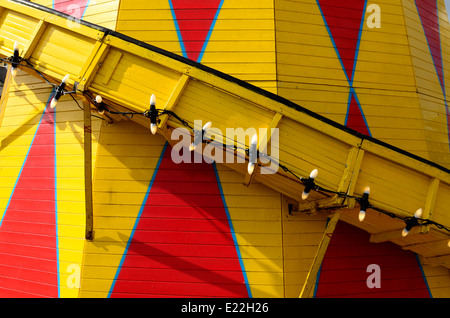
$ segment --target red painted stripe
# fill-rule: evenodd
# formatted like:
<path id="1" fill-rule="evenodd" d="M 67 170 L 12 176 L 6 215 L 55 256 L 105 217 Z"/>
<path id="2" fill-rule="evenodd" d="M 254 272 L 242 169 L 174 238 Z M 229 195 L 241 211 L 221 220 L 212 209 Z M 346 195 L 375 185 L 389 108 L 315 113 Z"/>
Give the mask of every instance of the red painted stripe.
<path id="1" fill-rule="evenodd" d="M 364 17 L 365 9 L 365 0 L 340 1 L 338 0 L 318 0 L 323 15 L 326 20 L 330 32 L 340 56 L 343 65 L 349 79 L 351 81 L 354 70 L 353 70 L 357 49 L 359 37 L 361 22 Z"/>
<path id="2" fill-rule="evenodd" d="M 370 136 L 370 133 L 365 122 L 364 118 L 357 101 L 353 93 L 349 93 L 351 94 L 351 99 L 347 115 L 347 121 L 346 126 L 361 133 L 365 135 Z"/>
<path id="3" fill-rule="evenodd" d="M 376 297 L 399 297 L 403 298 L 414 297 L 426 298 L 430 297 L 426 283 L 416 257 L 414 253 L 404 250 L 392 243 L 369 243 L 370 234 L 346 223 L 339 221 L 333 234 L 321 267 L 316 294 L 317 298 L 326 297 L 363 297 L 367 298 Z M 367 272 L 368 265 L 377 264 L 380 268 L 380 276 L 381 288 L 368 288 L 367 279 L 373 272 Z"/>
<path id="4" fill-rule="evenodd" d="M 0 297 L 58 297 L 57 265 L 55 203 L 55 153 L 54 114 L 47 108 L 43 116 L 11 197 L 0 228 Z"/>
<path id="5" fill-rule="evenodd" d="M 197 164 L 174 164 L 170 157 L 171 149 L 167 147 L 133 236 L 112 293 L 110 297 L 119 297 L 124 295 L 146 297 L 248 297 L 246 286 L 218 184 L 210 182 L 216 178 L 213 166 L 205 163 Z M 192 191 L 191 177 L 201 173 L 204 183 L 196 183 L 196 190 Z M 193 193 L 185 196 L 186 191 Z M 172 187 L 175 182 L 178 187 Z"/>
<path id="6" fill-rule="evenodd" d="M 177 22 L 178 26 L 186 52 L 187 58 L 198 62 L 198 60 L 208 34 L 210 30 L 220 4 L 222 0 L 199 0 L 195 1 L 191 0 L 172 0 L 172 6 Z"/>

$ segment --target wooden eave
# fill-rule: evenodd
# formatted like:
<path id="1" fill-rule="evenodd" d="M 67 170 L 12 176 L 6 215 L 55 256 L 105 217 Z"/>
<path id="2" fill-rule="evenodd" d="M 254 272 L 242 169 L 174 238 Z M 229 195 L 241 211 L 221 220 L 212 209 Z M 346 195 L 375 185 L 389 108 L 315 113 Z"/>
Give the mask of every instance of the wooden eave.
<path id="1" fill-rule="evenodd" d="M 141 112 L 148 110 L 151 93 L 157 96 L 157 108 L 173 110 L 180 117 L 192 123 L 196 120 L 211 121 L 214 127 L 224 132 L 229 128 L 279 128 L 280 161 L 298 176 L 307 177 L 314 168 L 320 171 L 315 183 L 324 188 L 360 197 L 366 185 L 371 187 L 370 204 L 400 217 L 412 217 L 417 208 L 424 208 L 423 217 L 450 228 L 450 212 L 447 204 L 450 196 L 450 170 L 372 138 L 360 134 L 292 102 L 223 73 L 179 56 L 107 29 L 85 22 L 75 24 L 67 15 L 27 1 L 0 0 L 0 56 L 11 57 L 15 40 L 20 44 L 20 53 L 39 71 L 54 83 L 59 83 L 66 74 L 70 75 L 68 89 L 77 88 L 79 98 L 84 99 L 81 90 L 92 95 L 101 95 L 106 103 L 119 110 Z M 449 232 L 432 225 L 417 227 L 407 237 L 400 236 L 405 222 L 370 209 L 363 223 L 358 220 L 359 205 L 354 198 L 343 199 L 324 192 L 313 192 L 305 202 L 300 199 L 304 185 L 290 173 L 280 169 L 274 174 L 261 174 L 258 169 L 253 175 L 248 175 L 246 163 L 223 163 L 242 175 L 243 183 L 251 186 L 251 182 L 259 182 L 286 196 L 295 206 L 294 213 L 333 213 L 339 210 L 342 220 L 371 233 L 373 242 L 390 241 L 423 257 L 425 263 L 450 267 Z M 165 115 L 160 118 L 159 131 L 174 146 L 179 140 L 171 140 L 171 131 L 184 126 L 173 116 Z M 149 128 L 149 119 L 143 116 L 127 117 L 113 114 L 106 119 L 114 121 L 128 120 Z M 23 71 L 38 76 L 32 69 L 23 67 Z M 17 21 L 23 21 L 26 27 L 17 26 Z M 66 54 L 72 50 L 78 54 Z"/>

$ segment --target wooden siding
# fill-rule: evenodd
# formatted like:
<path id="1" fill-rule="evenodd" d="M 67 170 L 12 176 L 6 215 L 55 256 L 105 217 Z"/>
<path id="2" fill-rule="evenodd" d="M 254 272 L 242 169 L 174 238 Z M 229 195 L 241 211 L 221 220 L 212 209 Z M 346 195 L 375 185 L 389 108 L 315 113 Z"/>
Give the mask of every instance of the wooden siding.
<path id="1" fill-rule="evenodd" d="M 163 151 L 171 152 L 164 149 L 164 141 L 159 137 L 152 136 L 148 130 L 130 123 L 123 122 L 102 127 L 94 181 L 94 191 L 96 240 L 87 244 L 84 261 L 81 297 L 95 297 L 120 296 L 161 296 L 161 290 L 167 287 L 165 296 L 198 296 L 202 287 L 212 283 L 228 284 L 226 277 L 232 278 L 232 272 L 222 272 L 232 262 L 232 258 L 227 259 L 225 254 L 211 255 L 207 247 L 224 251 L 225 246 L 212 246 L 221 242 L 220 236 L 227 220 L 225 214 L 219 219 L 209 206 L 205 185 L 214 187 L 197 173 L 195 178 L 189 181 L 182 176 L 192 175 L 191 169 L 209 169 L 213 173 L 213 165 L 200 165 L 194 164 L 168 167 L 170 160 L 164 160 L 155 172 Z M 232 227 L 230 234 L 235 235 L 239 252 L 253 297 L 283 297 L 283 281 L 280 216 L 280 195 L 261 185 L 249 188 L 242 185 L 241 177 L 225 166 L 217 165 L 217 173 Z M 132 275 L 119 276 L 127 271 L 122 257 L 141 269 L 140 275 L 144 274 L 144 265 L 152 267 L 154 273 L 167 277 L 166 286 L 158 285 L 154 290 L 160 290 L 159 295 L 148 289 L 134 287 L 127 292 L 123 289 Z M 126 252 L 127 241 L 145 234 L 148 245 L 141 253 L 151 253 L 153 261 L 149 265 L 132 247 Z M 160 175 L 151 188 L 149 204 L 159 204 L 151 209 L 151 213 L 137 217 L 143 205 L 148 185 L 155 174 Z M 190 198 L 199 197 L 204 202 L 200 207 L 193 198 L 185 204 L 180 201 L 187 193 L 182 184 L 190 183 Z M 187 273 L 178 282 L 170 280 L 171 271 L 183 270 Z M 207 274 L 207 268 L 217 266 L 217 258 L 224 264 L 214 271 L 214 275 Z M 178 179 L 177 186 L 169 188 L 170 182 L 162 176 Z M 144 286 L 153 275 L 147 273 L 139 285 Z M 171 243 L 171 254 L 160 254 Z M 135 224 L 146 224 L 146 234 Z M 216 225 L 216 230 L 207 230 L 208 223 Z M 191 230 L 180 230 L 187 225 Z M 190 243 L 190 249 L 185 244 L 187 239 Z M 192 244 L 196 246 L 196 253 L 192 249 Z M 220 295 L 211 290 L 212 295 Z M 169 199 L 169 190 L 173 198 Z M 153 232 L 159 236 L 150 236 Z M 117 292 L 112 292 L 112 285 Z"/>
<path id="2" fill-rule="evenodd" d="M 249 82 L 276 93 L 275 38 L 273 13 L 273 0 L 251 1 L 224 0 L 218 9 L 217 18 L 212 24 L 209 37 L 205 41 L 204 37 L 192 33 L 207 33 L 208 30 L 199 29 L 198 24 L 201 20 L 195 13 L 201 9 L 195 9 L 197 4 L 192 4 L 193 8 L 187 10 L 192 12 L 186 15 L 185 30 L 177 30 L 175 15 L 177 1 L 146 1 L 122 0 L 117 25 L 117 31 L 177 54 L 189 57 L 183 49 L 185 45 L 181 36 L 182 32 L 189 34 L 197 41 L 204 41 L 205 49 L 198 61 L 221 71 Z M 211 0 L 205 4 L 219 2 Z M 186 6 L 180 5 L 181 11 Z"/>
<path id="3" fill-rule="evenodd" d="M 217 170 L 223 192 L 235 233 L 238 246 L 251 290 L 251 296 L 255 298 L 281 298 L 286 296 L 285 285 L 286 280 L 284 267 L 285 257 L 283 250 L 285 236 L 282 227 L 281 202 L 280 194 L 261 184 L 253 183 L 250 188 L 243 184 L 242 176 L 224 165 L 217 164 Z"/>
<path id="4" fill-rule="evenodd" d="M 104 36 L 101 30 L 82 25 L 79 30 L 68 29 L 64 19 L 47 13 L 44 17 L 49 23 L 38 45 L 30 48 L 29 41 L 20 41 L 28 50 L 32 61 L 48 76 L 58 82 L 68 70 L 75 72 L 73 78 L 82 79 L 84 87 L 94 94 L 100 93 L 109 102 L 122 108 L 137 111 L 147 110 L 150 94 L 156 92 L 158 108 L 172 104 L 177 114 L 191 122 L 197 119 L 213 121 L 214 125 L 224 131 L 226 127 L 269 127 L 275 120 L 280 131 L 283 162 L 297 173 L 305 177 L 314 167 L 319 169 L 318 185 L 359 195 L 367 184 L 373 187 L 370 202 L 399 216 L 411 216 L 417 207 L 424 206 L 427 217 L 447 225 L 450 176 L 446 170 L 369 138 L 364 138 L 287 101 L 214 71 L 121 37 L 113 33 Z M 217 165 L 218 174 L 235 232 L 222 221 L 219 232 L 228 238 L 225 258 L 236 266 L 236 253 L 238 249 L 244 265 L 231 271 L 236 275 L 246 273 L 250 290 L 256 295 L 271 297 L 298 294 L 321 235 L 318 229 L 325 223 L 322 215 L 311 217 L 307 214 L 298 220 L 285 218 L 280 193 L 286 195 L 298 205 L 303 185 L 282 170 L 273 175 L 256 174 L 249 188 L 237 187 L 240 178 L 246 178 L 246 164 Z M 148 119 L 138 115 L 131 119 L 115 116 L 114 124 L 102 126 L 94 179 L 94 197 L 96 216 L 94 241 L 85 243 L 81 296 L 106 297 L 111 289 L 141 209 L 166 141 L 171 142 L 170 131 L 181 126 L 177 120 L 170 118 L 154 137 L 148 130 Z M 441 248 L 442 242 L 448 242 L 448 234 L 433 227 L 419 229 L 424 233 L 412 233 L 404 239 L 400 234 L 404 223 L 372 211 L 368 213 L 366 222 L 358 222 L 358 207 L 350 200 L 342 211 L 344 221 L 368 232 L 372 241 L 390 241 L 402 248 L 421 254 L 426 264 L 448 266 L 448 249 Z M 23 14 L 38 26 L 43 12 L 18 5 L 22 14 L 14 14 L 15 3 L 0 0 L 8 8 L 2 13 L 12 19 Z M 74 40 L 80 42 L 81 52 L 90 52 L 85 59 L 50 58 L 42 52 L 65 52 Z M 16 33 L 1 33 L 4 41 L 0 49 L 1 56 L 10 56 L 13 41 L 22 38 L 18 29 Z M 137 244 L 130 250 L 134 259 L 146 265 L 148 260 L 147 246 Z M 171 193 L 174 204 L 191 202 L 176 186 Z M 324 193 L 313 192 L 305 205 L 324 202 L 329 199 Z M 241 294 L 246 283 L 233 277 L 233 291 Z M 80 117 L 66 113 L 61 126 L 71 117 L 79 126 Z M 232 250 L 229 238 L 230 233 L 235 233 L 238 244 Z M 155 232 L 154 223 L 145 223 L 150 229 L 135 228 L 141 232 Z M 130 286 L 129 290 L 120 290 L 128 295 L 143 291 Z M 178 244 L 175 248 L 196 260 L 191 250 L 184 251 Z M 182 222 L 162 222 L 169 226 L 187 226 Z M 265 210 L 263 216 L 249 210 L 254 207 Z M 72 154 L 79 160 L 78 152 L 72 149 L 66 159 Z M 180 91 L 179 86 L 187 76 L 189 80 Z M 166 204 L 165 197 L 156 195 L 156 199 Z M 260 270 L 270 265 L 269 275 Z M 305 233 L 304 241 L 294 238 Z M 182 170 L 172 175 L 178 177 L 186 171 Z M 20 118 L 19 122 L 10 123 L 20 125 L 26 118 Z M 62 41 L 66 32 L 70 41 Z M 52 31 L 60 37 L 48 36 Z M 282 255 L 284 264 L 277 262 Z M 192 180 L 184 179 L 184 186 Z M 90 64 L 101 64 L 97 69 Z M 331 154 L 330 149 L 336 149 L 336 154 Z M 147 215 L 140 220 L 149 221 Z M 304 231 L 312 223 L 312 229 Z M 76 108 L 71 102 L 69 109 Z M 438 276 L 445 272 L 437 270 Z"/>

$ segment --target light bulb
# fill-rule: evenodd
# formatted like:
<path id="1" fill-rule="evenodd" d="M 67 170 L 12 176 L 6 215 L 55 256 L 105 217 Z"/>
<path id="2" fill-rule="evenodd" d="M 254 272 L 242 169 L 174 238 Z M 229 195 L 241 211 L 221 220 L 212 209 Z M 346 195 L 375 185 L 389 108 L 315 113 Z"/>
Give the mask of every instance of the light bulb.
<path id="1" fill-rule="evenodd" d="M 253 174 L 255 168 L 255 164 L 251 162 L 248 164 L 248 174 L 251 174 L 249 175 Z"/>
<path id="2" fill-rule="evenodd" d="M 54 98 L 52 98 L 50 105 L 50 106 L 52 109 L 56 107 L 57 103 L 57 100 Z"/>
<path id="3" fill-rule="evenodd" d="M 148 115 L 150 119 L 150 129 L 152 134 L 155 135 L 157 131 L 157 120 L 158 114 L 155 106 L 156 104 L 156 98 L 154 94 L 152 94 L 150 98 L 150 110 L 148 114 Z"/>
<path id="4" fill-rule="evenodd" d="M 318 171 L 319 170 L 315 169 L 310 173 L 310 178 L 313 179 L 315 179 L 316 178 L 318 174 Z"/>
<path id="5" fill-rule="evenodd" d="M 195 150 L 197 146 L 203 139 L 205 132 L 211 128 L 212 124 L 211 122 L 207 122 L 203 127 L 201 132 L 195 131 L 194 129 L 194 141 L 190 144 L 189 149 L 191 151 Z"/>
<path id="6" fill-rule="evenodd" d="M 362 222 L 365 218 L 366 212 L 361 210 L 359 213 L 359 221 Z"/>
<path id="7" fill-rule="evenodd" d="M 97 95 L 95 99 L 95 101 L 97 104 L 97 112 L 101 115 L 103 115 L 105 113 L 105 109 L 103 105 L 102 106 L 103 100 L 103 98 L 99 95 Z"/>
<path id="8" fill-rule="evenodd" d="M 66 84 L 69 79 L 70 79 L 70 75 L 69 74 L 65 75 L 65 76 L 62 81 L 62 83 Z"/>
<path id="9" fill-rule="evenodd" d="M 20 61 L 19 50 L 19 46 L 17 41 L 14 42 L 14 47 L 13 52 L 14 50 L 12 61 L 11 67 L 12 65 L 11 73 L 12 77 L 15 77 L 17 74 L 17 70 L 18 64 Z"/>
<path id="10" fill-rule="evenodd" d="M 303 192 L 302 193 L 302 199 L 305 200 L 308 198 L 310 192 L 313 188 L 315 186 L 314 181 L 318 174 L 318 170 L 316 169 L 314 169 L 310 174 L 309 179 L 306 180 L 305 188 Z"/>
<path id="11" fill-rule="evenodd" d="M 150 129 L 152 134 L 155 135 L 157 131 L 157 125 L 155 123 L 151 123 L 150 125 Z"/>
<path id="12" fill-rule="evenodd" d="M 57 87 L 55 95 L 52 100 L 50 106 L 51 108 L 55 108 L 59 99 L 64 93 L 64 89 L 66 85 L 66 84 L 70 77 L 68 73 L 63 79 L 60 85 Z"/>
<path id="13" fill-rule="evenodd" d="M 420 218 L 422 215 L 423 210 L 420 208 L 415 212 L 414 217 L 416 218 Z"/>
<path id="14" fill-rule="evenodd" d="M 301 200 L 306 200 L 308 198 L 309 194 L 309 192 L 303 191 L 302 194 L 301 198 L 303 199 Z"/>
<path id="15" fill-rule="evenodd" d="M 250 175 L 253 174 L 256 165 L 257 157 L 257 146 L 258 138 L 257 134 L 254 134 L 251 141 L 249 152 L 249 159 L 248 170 L 247 170 Z"/>
<path id="16" fill-rule="evenodd" d="M 156 98 L 154 94 L 152 94 L 150 98 L 150 105 L 156 105 Z"/>
<path id="17" fill-rule="evenodd" d="M 423 210 L 420 208 L 414 213 L 414 218 L 406 220 L 406 226 L 403 230 L 402 232 L 402 236 L 405 237 L 414 226 L 420 225 L 417 219 L 419 219 L 422 215 Z"/>
<path id="18" fill-rule="evenodd" d="M 361 223 L 365 218 L 366 214 L 366 211 L 369 206 L 368 198 L 370 193 L 370 187 L 366 187 L 364 190 L 363 196 L 361 202 L 361 207 L 358 218 Z"/>
<path id="19" fill-rule="evenodd" d="M 212 124 L 211 122 L 207 122 L 203 127 L 203 132 L 205 132 L 209 129 L 211 128 Z"/>

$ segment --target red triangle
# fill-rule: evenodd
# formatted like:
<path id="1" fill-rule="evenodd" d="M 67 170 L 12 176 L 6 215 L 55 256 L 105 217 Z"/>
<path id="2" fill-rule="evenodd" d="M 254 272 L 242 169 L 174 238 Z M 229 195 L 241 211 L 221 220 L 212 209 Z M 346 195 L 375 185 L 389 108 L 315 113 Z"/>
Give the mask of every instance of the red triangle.
<path id="1" fill-rule="evenodd" d="M 390 242 L 382 243 L 371 243 L 369 233 L 343 222 L 339 222 L 333 234 L 321 266 L 316 293 L 317 298 L 409 298 L 429 298 L 430 296 L 426 282 L 415 254 L 400 247 Z M 367 284 L 367 280 L 374 270 L 368 267 L 373 264 L 379 266 L 379 275 L 380 288 L 376 288 Z M 372 277 L 368 281 L 373 282 Z"/>
<path id="2" fill-rule="evenodd" d="M 439 20 L 436 0 L 417 0 L 415 1 L 424 31 L 432 57 L 439 80 L 442 88 L 445 93 L 444 79 L 443 74 L 443 67 L 441 45 L 439 25 Z"/>
<path id="3" fill-rule="evenodd" d="M 200 62 L 202 50 L 209 34 L 213 23 L 222 0 L 203 0 L 199 1 L 185 0 L 171 0 L 172 7 L 181 37 L 180 41 L 181 41 L 185 51 L 184 53 L 187 58 L 195 61 Z"/>
<path id="4" fill-rule="evenodd" d="M 0 228 L 0 297 L 58 297 L 57 255 L 55 191 L 55 150 L 54 113 L 47 108 L 41 121 L 4 215 Z"/>
<path id="5" fill-rule="evenodd" d="M 365 121 L 357 100 L 356 99 L 354 93 L 350 92 L 351 96 L 351 98 L 348 111 L 347 116 L 346 126 L 363 134 L 370 137 L 370 133 Z"/>
<path id="6" fill-rule="evenodd" d="M 53 3 L 54 9 L 72 16 L 78 19 L 82 18 L 90 0 L 54 0 Z"/>
<path id="7" fill-rule="evenodd" d="M 359 37 L 362 19 L 364 18 L 365 10 L 366 0 L 354 0 L 350 1 L 330 0 L 318 0 L 324 20 L 325 19 L 339 55 L 344 68 L 350 81 L 352 78 L 354 64 L 358 47 Z"/>
<path id="8" fill-rule="evenodd" d="M 117 297 L 248 297 L 245 281 L 230 227 L 213 166 L 206 163 L 185 163 L 175 164 L 171 158 L 171 148 L 167 147 L 150 190 L 124 260 L 110 296 Z"/>

